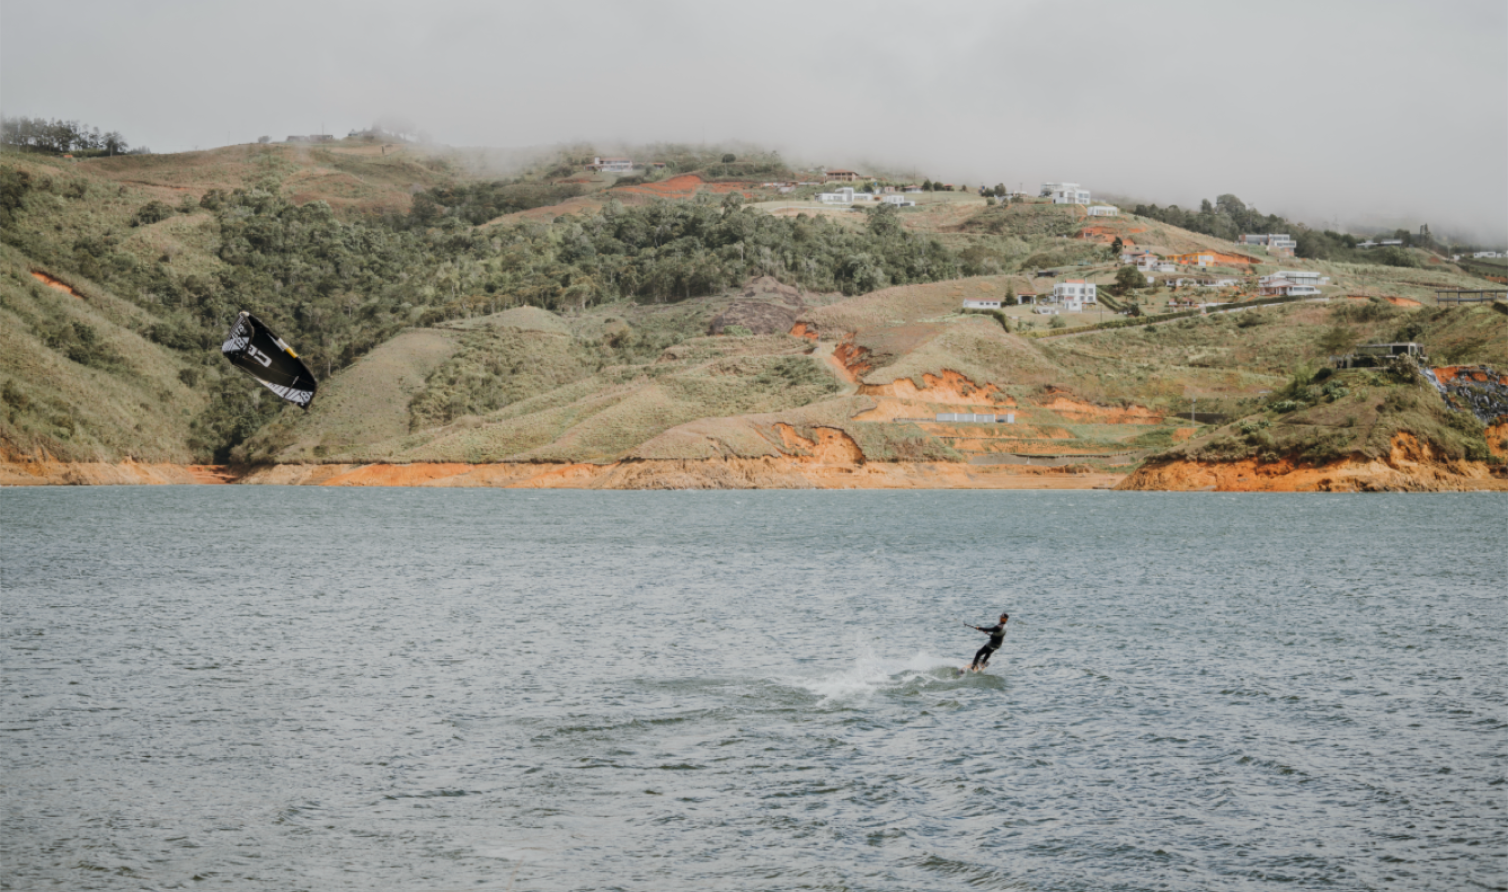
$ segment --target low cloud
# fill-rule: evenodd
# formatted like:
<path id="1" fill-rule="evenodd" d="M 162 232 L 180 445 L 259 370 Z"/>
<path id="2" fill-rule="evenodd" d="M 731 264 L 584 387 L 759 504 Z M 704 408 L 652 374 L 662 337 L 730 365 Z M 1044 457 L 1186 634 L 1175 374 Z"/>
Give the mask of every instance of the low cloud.
<path id="1" fill-rule="evenodd" d="M 876 164 L 960 183 L 1078 181 L 1091 190 L 1189 206 L 1227 191 L 1260 208 L 1317 224 L 1429 226 L 1497 244 L 1508 240 L 1508 9 L 1498 0 L 1433 7 L 1404 2 L 1270 2 L 1259 8 L 1189 3 L 961 2 L 934 5 L 686 2 L 536 4 L 351 2 L 235 4 L 10 1 L 0 42 L 5 113 L 79 118 L 165 152 L 320 131 L 340 134 L 389 116 L 451 145 L 514 147 L 577 141 L 630 143 L 739 141 L 776 147 L 794 159 L 826 164 Z"/>

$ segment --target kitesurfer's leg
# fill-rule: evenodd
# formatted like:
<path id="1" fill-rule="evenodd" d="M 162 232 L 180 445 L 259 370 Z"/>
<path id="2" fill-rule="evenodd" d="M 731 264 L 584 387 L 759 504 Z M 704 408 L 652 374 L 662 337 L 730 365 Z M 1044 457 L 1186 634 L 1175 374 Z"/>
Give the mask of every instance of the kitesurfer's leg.
<path id="1" fill-rule="evenodd" d="M 971 669 L 979 669 L 987 665 L 989 657 L 993 650 L 988 644 L 979 649 L 974 658 L 971 664 Z"/>

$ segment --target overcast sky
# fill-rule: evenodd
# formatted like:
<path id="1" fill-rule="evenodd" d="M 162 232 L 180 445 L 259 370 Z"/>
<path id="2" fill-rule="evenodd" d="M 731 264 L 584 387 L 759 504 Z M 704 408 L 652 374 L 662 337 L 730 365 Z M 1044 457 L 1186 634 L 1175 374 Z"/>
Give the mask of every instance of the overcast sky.
<path id="1" fill-rule="evenodd" d="M 0 107 L 6 115 L 73 118 L 165 152 L 323 131 L 340 135 L 387 115 L 406 117 L 444 144 L 513 147 L 583 140 L 636 142 L 737 140 L 779 148 L 792 160 L 852 167 L 874 162 L 957 183 L 1075 181 L 1092 190 L 1187 206 L 1228 191 L 1263 210 L 1328 224 L 1387 223 L 1508 242 L 1508 4 L 1501 0 L 1265 0 L 1251 3 L 991 0 L 928 3 L 686 0 L 527 2 L 499 0 L 242 0 L 5 0 L 0 7 Z"/>

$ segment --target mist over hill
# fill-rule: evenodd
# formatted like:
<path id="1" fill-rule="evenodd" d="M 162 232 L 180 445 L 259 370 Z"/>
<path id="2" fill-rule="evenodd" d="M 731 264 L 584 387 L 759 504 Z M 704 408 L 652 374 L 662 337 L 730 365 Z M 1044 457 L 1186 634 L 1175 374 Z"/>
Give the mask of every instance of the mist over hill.
<path id="1" fill-rule="evenodd" d="M 166 0 L 127 5 L 91 0 L 68 4 L 13 0 L 0 41 L 0 102 L 8 115 L 57 116 L 105 123 L 160 151 L 176 152 L 299 134 L 344 134 L 382 120 L 403 122 L 405 132 L 455 146 L 547 146 L 576 140 L 609 143 L 762 144 L 801 164 L 917 171 L 952 183 L 1069 181 L 1182 208 L 1227 191 L 1272 213 L 1326 228 L 1381 223 L 1499 245 L 1508 244 L 1508 174 L 1500 160 L 1508 155 L 1508 9 L 1493 0 L 1453 3 L 1447 14 L 1413 3 L 1345 0 L 1317 5 L 1281 0 L 1261 8 L 1200 7 L 1164 0 L 1136 5 L 962 2 L 932 11 L 890 2 L 854 7 L 775 0 L 759 8 L 672 0 L 644 8 L 597 1 L 525 7 L 461 0 L 436 6 L 374 0 L 355 22 L 340 5 L 220 6 L 185 18 Z M 256 77 L 185 76 L 185 72 L 256 71 Z M 69 65 L 57 66 L 57 36 L 67 35 Z M 297 65 L 266 65 L 268 47 Z"/>

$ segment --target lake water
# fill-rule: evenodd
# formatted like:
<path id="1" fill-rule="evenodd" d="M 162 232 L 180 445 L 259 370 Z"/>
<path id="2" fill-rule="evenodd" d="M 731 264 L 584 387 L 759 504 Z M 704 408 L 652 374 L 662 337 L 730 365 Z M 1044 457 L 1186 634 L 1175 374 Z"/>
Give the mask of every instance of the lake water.
<path id="1" fill-rule="evenodd" d="M 0 690 L 0 872 L 6 889 L 487 890 L 1252 890 L 1508 889 L 1508 618 L 1504 584 L 1508 502 L 1495 495 L 1253 495 L 1080 492 L 565 492 L 219 487 L 0 490 L 3 686 Z M 956 677 L 984 636 L 963 624 L 986 624 L 1006 609 L 1011 630 L 988 675 Z"/>

